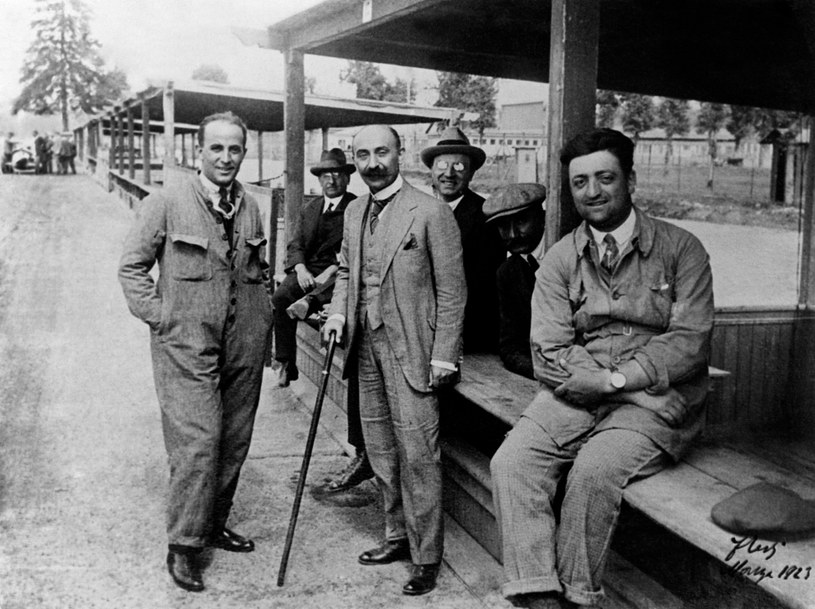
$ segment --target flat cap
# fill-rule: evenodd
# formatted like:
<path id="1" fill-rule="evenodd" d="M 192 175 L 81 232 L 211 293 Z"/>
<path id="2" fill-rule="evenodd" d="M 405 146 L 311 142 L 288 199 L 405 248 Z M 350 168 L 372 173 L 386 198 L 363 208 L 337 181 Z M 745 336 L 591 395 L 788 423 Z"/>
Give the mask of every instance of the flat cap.
<path id="1" fill-rule="evenodd" d="M 488 199 L 483 206 L 483 211 L 487 222 L 521 211 L 533 205 L 542 203 L 546 197 L 546 190 L 544 186 L 536 183 L 520 183 L 509 185 Z"/>

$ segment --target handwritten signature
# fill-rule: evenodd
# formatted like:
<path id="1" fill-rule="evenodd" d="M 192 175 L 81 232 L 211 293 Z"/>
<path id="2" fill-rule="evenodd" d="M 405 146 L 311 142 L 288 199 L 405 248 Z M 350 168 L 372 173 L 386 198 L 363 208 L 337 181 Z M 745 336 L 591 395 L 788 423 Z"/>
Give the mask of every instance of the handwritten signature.
<path id="1" fill-rule="evenodd" d="M 732 570 L 748 578 L 754 578 L 757 583 L 767 579 L 794 580 L 809 580 L 812 575 L 812 567 L 793 564 L 783 565 L 780 569 L 767 563 L 761 564 L 751 564 L 749 558 L 770 561 L 787 542 L 779 541 L 770 543 L 760 542 L 755 536 L 731 537 L 732 548 L 725 558 L 725 562 L 736 561 L 729 566 Z M 747 554 L 748 558 L 741 557 L 738 553 Z"/>

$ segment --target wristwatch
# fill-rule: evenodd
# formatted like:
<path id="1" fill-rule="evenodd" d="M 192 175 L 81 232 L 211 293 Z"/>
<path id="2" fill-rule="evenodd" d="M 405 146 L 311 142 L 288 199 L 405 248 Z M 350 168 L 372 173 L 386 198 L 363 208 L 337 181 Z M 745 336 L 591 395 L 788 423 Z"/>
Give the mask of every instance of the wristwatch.
<path id="1" fill-rule="evenodd" d="M 613 370 L 611 374 L 610 381 L 612 386 L 617 390 L 621 390 L 625 388 L 627 381 L 627 379 L 624 374 L 617 370 Z"/>

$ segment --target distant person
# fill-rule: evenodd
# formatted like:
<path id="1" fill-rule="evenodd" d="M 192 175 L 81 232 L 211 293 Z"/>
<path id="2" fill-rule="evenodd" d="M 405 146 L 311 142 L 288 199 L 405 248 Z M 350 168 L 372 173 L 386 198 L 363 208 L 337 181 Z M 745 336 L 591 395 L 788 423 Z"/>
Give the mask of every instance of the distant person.
<path id="1" fill-rule="evenodd" d="M 531 316 L 531 301 L 535 283 L 535 276 L 539 263 L 533 253 L 542 241 L 545 225 L 545 214 L 542 205 L 546 195 L 546 188 L 536 183 L 511 184 L 492 197 L 483 205 L 487 224 L 496 228 L 510 255 L 497 270 L 497 286 L 500 322 L 498 351 L 505 368 L 517 374 L 530 378 L 534 378 L 530 340 Z"/>
<path id="2" fill-rule="evenodd" d="M 54 150 L 58 135 L 55 133 L 50 135 L 46 134 L 44 135 L 45 139 L 44 171 L 44 173 L 50 174 L 54 173 L 54 168 L 53 163 L 55 155 Z"/>
<path id="3" fill-rule="evenodd" d="M 47 139 L 45 134 L 40 134 L 37 130 L 33 131 L 34 141 L 35 163 L 35 173 L 40 174 L 48 173 L 47 164 L 48 164 L 47 145 Z"/>
<path id="4" fill-rule="evenodd" d="M 69 139 L 66 135 L 62 135 L 58 141 L 57 146 L 57 172 L 62 175 L 67 175 L 68 169 L 71 162 L 72 147 Z"/>
<path id="5" fill-rule="evenodd" d="M 153 368 L 170 468 L 170 482 L 167 519 L 168 548 L 167 567 L 174 582 L 181 588 L 195 592 L 203 590 L 201 551 L 208 546 L 234 552 L 252 552 L 255 542 L 226 527 L 242 466 L 248 453 L 260 392 L 267 341 L 273 314 L 263 277 L 266 241 L 258 205 L 236 178 L 246 152 L 246 127 L 240 117 L 228 112 L 205 117 L 198 130 L 198 151 L 203 163 L 201 171 L 175 187 L 161 189 L 145 199 L 124 246 L 118 274 L 131 312 L 150 326 Z M 157 284 L 149 272 L 158 263 Z"/>
<path id="6" fill-rule="evenodd" d="M 2 170 L 3 173 L 9 173 L 12 171 L 13 163 L 13 156 L 15 149 L 14 133 L 9 131 L 3 145 Z"/>
<path id="7" fill-rule="evenodd" d="M 339 271 L 323 336 L 327 341 L 335 331 L 337 340 L 346 339 L 345 377 L 352 368 L 359 376 L 361 417 L 368 457 L 382 495 L 386 534 L 382 544 L 359 555 L 359 563 L 374 566 L 411 558 L 411 575 L 401 591 L 409 595 L 426 594 L 435 588 L 443 553 L 442 473 L 439 442 L 439 407 L 437 391 L 454 380 L 461 349 L 461 336 L 466 296 L 459 231 L 451 210 L 407 183 L 400 174 L 401 141 L 394 129 L 384 125 L 369 125 L 358 132 L 352 142 L 354 162 L 370 192 L 352 201 L 346 212 Z"/>
<path id="8" fill-rule="evenodd" d="M 498 299 L 495 280 L 496 270 L 507 257 L 504 248 L 495 228 L 486 225 L 482 209 L 485 199 L 470 190 L 469 185 L 475 173 L 485 163 L 486 155 L 482 149 L 471 145 L 465 134 L 458 127 L 448 127 L 442 133 L 437 143 L 421 151 L 420 156 L 424 164 L 430 169 L 434 194 L 452 209 L 461 233 L 464 269 L 468 293 L 464 324 L 463 344 L 465 352 L 496 352 L 498 344 Z"/>
<path id="9" fill-rule="evenodd" d="M 347 192 L 350 176 L 355 170 L 354 165 L 346 162 L 345 154 L 340 148 L 323 151 L 319 163 L 310 168 L 310 172 L 319 178 L 323 196 L 309 201 L 300 206 L 297 221 L 293 235 L 287 246 L 286 277 L 275 290 L 272 299 L 274 311 L 275 359 L 279 365 L 278 386 L 285 387 L 300 377 L 296 362 L 296 337 L 297 319 L 290 316 L 286 311 L 292 304 L 317 288 L 325 288 L 316 292 L 307 304 L 307 309 L 316 310 L 320 304 L 327 304 L 331 299 L 333 282 L 337 267 L 337 256 L 341 246 L 343 226 L 343 216 L 348 203 L 355 198 L 354 194 Z M 321 285 L 330 282 L 329 286 L 317 285 L 317 280 L 327 269 L 332 269 L 327 276 L 321 278 Z"/>
<path id="10" fill-rule="evenodd" d="M 611 539 L 617 524 L 623 491 L 631 481 L 651 475 L 680 458 L 702 429 L 708 385 L 708 362 L 713 321 L 713 286 L 708 254 L 697 238 L 672 224 L 649 217 L 631 203 L 637 179 L 633 166 L 634 143 L 620 132 L 609 129 L 595 129 L 576 136 L 565 145 L 559 158 L 568 173 L 569 187 L 582 223 L 548 250 L 538 271 L 532 303 L 531 344 L 534 370 L 542 388 L 493 457 L 491 465 L 494 503 L 502 534 L 505 583 L 501 592 L 517 605 L 540 609 L 598 605 L 603 597 L 602 582 Z M 565 493 L 557 518 L 554 495 L 565 477 Z"/>

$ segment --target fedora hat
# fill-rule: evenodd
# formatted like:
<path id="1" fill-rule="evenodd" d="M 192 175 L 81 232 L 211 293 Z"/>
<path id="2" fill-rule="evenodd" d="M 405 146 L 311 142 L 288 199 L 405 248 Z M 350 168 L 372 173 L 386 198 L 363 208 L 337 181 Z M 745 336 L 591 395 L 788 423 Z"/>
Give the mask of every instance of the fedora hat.
<path id="1" fill-rule="evenodd" d="M 346 156 L 342 149 L 338 148 L 333 148 L 330 150 L 322 150 L 321 157 L 319 163 L 311 167 L 310 171 L 313 175 L 318 176 L 322 173 L 328 171 L 342 171 L 350 174 L 356 171 L 355 165 L 346 162 Z"/>
<path id="2" fill-rule="evenodd" d="M 479 169 L 484 163 L 486 159 L 486 153 L 480 148 L 470 145 L 469 140 L 463 132 L 457 127 L 447 127 L 442 133 L 440 139 L 436 145 L 428 147 L 421 151 L 420 156 L 422 161 L 428 168 L 432 167 L 435 157 L 442 154 L 464 154 L 470 157 L 471 161 L 471 169 L 473 172 Z"/>

